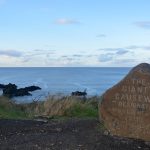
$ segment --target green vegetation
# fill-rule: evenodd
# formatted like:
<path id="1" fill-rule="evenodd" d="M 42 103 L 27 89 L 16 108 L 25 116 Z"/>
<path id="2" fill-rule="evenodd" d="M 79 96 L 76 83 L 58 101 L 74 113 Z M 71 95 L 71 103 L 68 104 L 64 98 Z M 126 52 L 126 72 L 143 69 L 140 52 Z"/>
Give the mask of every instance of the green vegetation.
<path id="1" fill-rule="evenodd" d="M 47 117 L 56 119 L 57 118 L 67 118 L 71 117 L 82 118 L 97 118 L 98 116 L 98 102 L 100 99 L 100 97 L 94 97 L 86 99 L 86 100 L 82 98 L 73 96 L 57 97 L 59 96 L 50 96 L 44 101 L 38 102 L 35 101 L 31 103 L 25 104 L 17 104 L 11 100 L 7 98 L 1 96 L 0 99 L 0 118 L 19 119 L 24 119 L 33 118 L 36 116 L 47 116 Z"/>
<path id="2" fill-rule="evenodd" d="M 19 107 L 13 102 L 7 98 L 3 97 L 0 97 L 0 118 L 13 119 L 24 119 L 28 117 L 29 116 L 25 113 L 26 112 L 22 110 L 21 107 Z"/>
<path id="3" fill-rule="evenodd" d="M 92 105 L 88 103 L 78 103 L 74 105 L 65 111 L 65 116 L 72 117 L 80 117 L 78 118 L 83 117 L 98 117 L 98 109 L 96 108 Z"/>

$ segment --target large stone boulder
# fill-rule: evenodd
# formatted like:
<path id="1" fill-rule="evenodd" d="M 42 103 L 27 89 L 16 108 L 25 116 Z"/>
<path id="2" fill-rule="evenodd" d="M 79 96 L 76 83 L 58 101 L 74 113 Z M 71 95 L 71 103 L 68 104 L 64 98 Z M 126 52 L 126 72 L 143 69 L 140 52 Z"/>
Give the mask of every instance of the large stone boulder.
<path id="1" fill-rule="evenodd" d="M 145 63 L 142 63 L 131 70 L 125 78 L 113 87 L 106 91 L 103 96 L 102 100 L 99 106 L 100 117 L 101 121 L 103 121 L 107 129 L 114 135 L 133 138 L 142 139 L 148 141 L 150 141 L 150 65 Z"/>

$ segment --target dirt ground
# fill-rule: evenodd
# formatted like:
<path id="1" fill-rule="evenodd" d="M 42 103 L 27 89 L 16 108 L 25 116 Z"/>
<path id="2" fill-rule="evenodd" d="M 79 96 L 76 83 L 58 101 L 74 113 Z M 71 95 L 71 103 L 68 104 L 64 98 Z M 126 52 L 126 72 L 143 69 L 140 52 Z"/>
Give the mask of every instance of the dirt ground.
<path id="1" fill-rule="evenodd" d="M 70 119 L 65 121 L 51 120 L 47 123 L 35 121 L 27 120 L 6 120 L 0 119 L 0 150 L 150 150 L 150 144 L 143 141 L 130 139 L 126 139 L 113 136 L 104 134 L 100 128 L 100 122 L 95 119 Z"/>

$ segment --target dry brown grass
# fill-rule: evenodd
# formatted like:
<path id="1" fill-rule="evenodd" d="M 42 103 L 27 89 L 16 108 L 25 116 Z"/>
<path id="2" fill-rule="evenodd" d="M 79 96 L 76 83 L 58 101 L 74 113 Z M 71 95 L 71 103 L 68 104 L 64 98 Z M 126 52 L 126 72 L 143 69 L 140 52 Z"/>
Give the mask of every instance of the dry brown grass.
<path id="1" fill-rule="evenodd" d="M 65 113 L 69 110 L 75 107 L 76 106 L 80 107 L 81 109 L 87 107 L 92 106 L 92 108 L 97 109 L 98 107 L 98 97 L 88 98 L 90 99 L 85 100 L 84 98 L 73 96 L 68 96 L 58 97 L 57 95 L 55 96 L 48 96 L 45 101 L 41 102 L 33 102 L 25 106 L 26 108 L 26 112 L 31 116 L 50 116 L 48 117 L 57 116 L 65 116 L 67 114 L 68 116 L 68 113 Z"/>
<path id="2" fill-rule="evenodd" d="M 60 96 L 56 95 L 54 96 L 49 96 L 43 101 L 34 101 L 30 103 L 26 104 L 17 104 L 9 99 L 4 97 L 0 97 L 0 101 L 1 111 L 2 114 L 5 110 L 6 114 L 8 110 L 17 110 L 17 112 L 22 113 L 24 113 L 27 117 L 28 118 L 34 118 L 34 116 L 41 116 L 54 117 L 58 117 L 62 116 L 65 117 L 84 116 L 96 116 L 96 115 L 98 108 L 98 103 L 99 97 L 94 97 L 86 99 L 82 98 L 83 97 L 69 96 Z M 6 109 L 2 112 L 3 108 L 8 108 Z"/>
<path id="3" fill-rule="evenodd" d="M 2 96 L 0 96 L 0 106 L 4 108 L 11 108 L 15 106 L 15 103 L 13 101 L 6 97 Z"/>
<path id="4" fill-rule="evenodd" d="M 66 97 L 58 98 L 55 96 L 48 96 L 46 100 L 46 101 L 39 103 L 38 102 L 35 108 L 35 111 L 34 111 L 36 115 L 54 116 L 64 116 L 66 110 L 74 106 L 75 104 L 80 103 L 81 103 L 81 99 L 74 97 L 68 96 Z"/>

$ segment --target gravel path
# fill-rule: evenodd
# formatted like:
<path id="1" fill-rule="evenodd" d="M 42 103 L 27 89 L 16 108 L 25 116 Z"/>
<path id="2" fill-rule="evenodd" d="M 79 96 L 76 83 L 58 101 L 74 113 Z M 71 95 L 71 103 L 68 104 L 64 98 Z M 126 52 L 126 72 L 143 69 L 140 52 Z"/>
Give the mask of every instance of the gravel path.
<path id="1" fill-rule="evenodd" d="M 95 119 L 70 119 L 66 121 L 61 121 L 51 120 L 47 123 L 35 121 L 27 120 L 5 120 L 1 119 L 0 122 L 0 150 L 150 150 L 150 144 L 142 141 L 138 141 L 130 139 L 125 139 L 108 135 L 104 135 L 100 128 L 100 123 Z"/>

